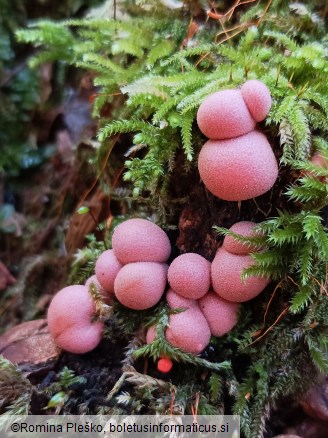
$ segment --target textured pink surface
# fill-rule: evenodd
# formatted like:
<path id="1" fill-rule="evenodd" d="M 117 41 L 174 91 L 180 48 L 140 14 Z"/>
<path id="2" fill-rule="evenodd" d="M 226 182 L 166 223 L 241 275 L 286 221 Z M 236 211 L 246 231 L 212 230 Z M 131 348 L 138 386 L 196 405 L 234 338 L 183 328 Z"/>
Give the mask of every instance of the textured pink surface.
<path id="1" fill-rule="evenodd" d="M 227 251 L 231 253 L 241 255 L 245 255 L 255 251 L 257 249 L 249 245 L 241 243 L 243 242 L 239 242 L 231 236 L 225 236 L 222 247 Z M 230 227 L 230 230 L 239 235 L 246 237 L 253 237 L 257 234 L 253 231 L 253 227 L 258 224 L 250 221 L 241 221 L 234 224 Z"/>
<path id="2" fill-rule="evenodd" d="M 173 363 L 170 358 L 164 357 L 163 357 L 158 361 L 157 366 L 158 371 L 162 372 L 163 373 L 167 373 L 172 369 L 173 365 Z"/>
<path id="3" fill-rule="evenodd" d="M 199 128 L 205 136 L 211 139 L 228 139 L 246 134 L 254 129 L 256 124 L 250 113 L 242 96 L 240 90 L 223 90 L 212 94 L 205 99 L 200 106 L 197 113 L 197 121 Z"/>
<path id="4" fill-rule="evenodd" d="M 319 167 L 326 168 L 324 169 L 328 168 L 328 163 L 324 157 L 320 152 L 315 152 L 312 157 L 311 159 L 311 163 Z"/>
<path id="5" fill-rule="evenodd" d="M 242 302 L 247 301 L 255 297 L 269 284 L 270 280 L 262 277 L 250 277 L 245 280 L 245 284 L 241 281 L 241 275 L 244 269 L 254 264 L 253 258 L 249 255 L 237 255 L 229 253 L 222 248 L 219 248 L 212 263 L 211 270 L 212 284 L 215 291 L 219 296 L 229 301 L 238 302 Z"/>
<path id="6" fill-rule="evenodd" d="M 199 354 L 209 343 L 211 334 L 209 326 L 201 311 L 196 307 L 191 307 L 191 308 L 181 313 L 175 314 L 170 316 L 170 323 L 169 327 L 166 331 L 165 336 L 170 344 L 181 349 L 181 350 L 195 354 Z"/>
<path id="7" fill-rule="evenodd" d="M 206 294 L 210 286 L 210 270 L 211 264 L 203 257 L 194 253 L 187 253 L 181 255 L 174 259 L 169 268 L 168 273 L 168 281 L 172 289 L 177 293 L 187 298 L 197 299 Z"/>
<path id="8" fill-rule="evenodd" d="M 162 263 L 148 262 L 137 262 L 135 263 L 130 263 L 122 267 L 115 280 L 114 286 L 114 290 L 116 297 L 122 305 L 132 309 L 139 310 L 147 309 L 155 305 L 161 298 L 165 289 L 167 281 L 167 272 L 168 266 Z"/>
<path id="9" fill-rule="evenodd" d="M 278 168 L 276 159 L 268 142 L 264 134 L 257 131 L 253 131 L 243 136 L 229 140 L 209 140 L 202 148 L 199 155 L 198 166 L 200 176 L 208 190 L 216 196 L 227 201 L 235 201 L 244 200 L 259 196 L 271 189 L 277 179 L 278 173 Z"/>
<path id="10" fill-rule="evenodd" d="M 311 163 L 319 167 L 326 169 L 328 168 L 328 162 L 320 152 L 315 152 L 312 157 L 311 159 Z M 320 176 L 322 177 L 316 177 L 323 183 L 327 183 L 327 178 L 324 176 Z M 304 171 L 302 176 L 310 175 L 315 176 L 313 173 L 314 172 L 308 172 Z"/>
<path id="11" fill-rule="evenodd" d="M 100 284 L 96 276 L 97 275 L 93 275 L 86 280 L 85 285 L 88 289 L 92 282 L 96 287 L 97 287 L 100 293 L 104 293 L 105 291 L 103 287 Z"/>
<path id="12" fill-rule="evenodd" d="M 245 82 L 241 88 L 241 93 L 243 98 L 252 116 L 257 123 L 265 119 L 271 108 L 272 102 L 270 91 L 266 85 L 262 82 L 258 80 L 250 80 Z"/>
<path id="13" fill-rule="evenodd" d="M 85 286 L 74 285 L 66 287 L 57 293 L 50 304 L 48 311 L 47 319 L 49 330 L 55 341 L 58 346 L 68 351 L 75 353 L 84 353 L 89 351 L 96 347 L 100 341 L 103 327 L 101 322 L 92 323 L 92 319 L 95 313 L 95 304 Z"/>
<path id="14" fill-rule="evenodd" d="M 206 319 L 211 331 L 212 336 L 221 336 L 227 333 L 236 325 L 237 321 L 237 316 L 239 304 L 225 300 L 217 295 L 214 291 L 209 291 L 206 295 L 199 300 L 199 306 L 202 312 Z"/>
<path id="15" fill-rule="evenodd" d="M 196 300 L 186 298 L 178 294 L 174 291 L 171 289 L 169 289 L 166 294 L 166 298 L 167 302 L 171 308 L 181 308 L 188 309 L 191 307 L 197 306 L 198 308 L 198 304 Z"/>
<path id="16" fill-rule="evenodd" d="M 155 340 L 156 336 L 156 328 L 154 326 L 150 326 L 148 330 L 146 336 L 146 340 L 147 344 L 151 343 Z"/>
<path id="17" fill-rule="evenodd" d="M 108 292 L 113 293 L 114 291 L 114 282 L 117 275 L 119 271 L 123 266 L 118 260 L 115 255 L 113 250 L 111 249 L 103 252 L 99 257 L 96 262 L 95 267 L 95 273 L 98 281 L 101 286 Z"/>
<path id="18" fill-rule="evenodd" d="M 108 292 L 110 291 L 104 289 L 100 284 L 95 274 L 86 281 L 85 285 L 88 289 L 92 282 L 96 287 L 101 297 L 103 302 L 108 305 L 113 305 L 113 301 L 114 293 L 112 288 L 112 292 Z"/>
<path id="19" fill-rule="evenodd" d="M 79 354 L 87 353 L 97 347 L 101 340 L 103 331 L 103 325 L 100 321 L 91 325 L 81 326 L 76 326 L 69 328 L 55 339 L 55 342 L 63 349 L 72 353 Z"/>
<path id="20" fill-rule="evenodd" d="M 122 223 L 115 228 L 112 239 L 112 244 L 115 255 L 123 264 L 134 262 L 140 262 L 144 261 L 155 262 L 166 262 L 170 255 L 171 249 L 170 242 L 165 232 L 160 227 L 153 223 L 144 219 L 137 218 L 128 220 Z"/>
<path id="21" fill-rule="evenodd" d="M 170 289 L 166 296 L 168 302 L 171 308 L 185 308 L 185 311 L 170 316 L 169 327 L 166 331 L 165 336 L 170 344 L 183 350 L 194 354 L 198 354 L 206 347 L 210 340 L 211 335 L 209 326 L 200 309 L 197 301 L 184 298 L 180 296 Z M 156 331 L 154 325 L 148 329 L 146 337 L 147 343 L 151 343 L 156 337 Z"/>

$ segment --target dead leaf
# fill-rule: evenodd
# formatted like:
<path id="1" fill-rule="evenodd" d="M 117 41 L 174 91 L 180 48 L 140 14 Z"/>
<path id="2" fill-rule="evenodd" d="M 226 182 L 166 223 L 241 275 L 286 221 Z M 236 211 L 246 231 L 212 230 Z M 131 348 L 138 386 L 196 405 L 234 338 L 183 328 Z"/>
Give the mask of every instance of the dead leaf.
<path id="1" fill-rule="evenodd" d="M 59 351 L 48 330 L 46 319 L 40 319 L 26 322 L 13 327 L 0 336 L 0 354 L 13 363 L 18 365 L 27 363 L 35 365 L 43 363 L 55 358 L 59 355 Z"/>

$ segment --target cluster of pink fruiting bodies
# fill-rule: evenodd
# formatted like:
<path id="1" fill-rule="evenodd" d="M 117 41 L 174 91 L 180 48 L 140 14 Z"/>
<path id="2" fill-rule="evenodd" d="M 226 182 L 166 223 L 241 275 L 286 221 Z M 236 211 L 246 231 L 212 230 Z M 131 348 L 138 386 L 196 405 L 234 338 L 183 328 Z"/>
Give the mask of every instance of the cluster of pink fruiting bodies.
<path id="1" fill-rule="evenodd" d="M 84 353 L 96 347 L 101 340 L 103 325 L 100 321 L 93 322 L 96 309 L 88 287 L 91 282 L 95 283 L 106 301 L 114 295 L 121 304 L 131 309 L 142 310 L 150 308 L 159 302 L 165 291 L 168 279 L 170 287 L 166 294 L 167 303 L 172 309 L 181 308 L 185 310 L 171 315 L 165 335 L 170 344 L 197 355 L 208 345 L 211 336 L 222 336 L 233 328 L 237 321 L 238 303 L 252 299 L 264 289 L 270 280 L 259 277 L 249 277 L 244 283 L 241 279 L 242 271 L 254 263 L 250 253 L 256 250 L 230 237 L 225 238 L 212 263 L 197 254 L 187 253 L 179 256 L 168 267 L 167 263 L 171 250 L 169 239 L 163 230 L 156 225 L 143 219 L 130 219 L 116 227 L 112 240 L 113 249 L 105 251 L 96 262 L 95 275 L 88 280 L 85 286 L 68 286 L 56 294 L 49 307 L 48 316 L 49 329 L 59 347 L 74 353 Z M 198 109 L 197 120 L 200 130 L 210 139 L 203 147 L 199 155 L 198 166 L 201 178 L 209 191 L 224 200 L 233 201 L 245 200 L 263 194 L 273 186 L 278 174 L 277 162 L 265 136 L 254 129 L 257 122 L 265 119 L 271 106 L 270 92 L 262 82 L 250 79 L 238 90 L 224 90 L 207 97 Z M 235 223 L 230 230 L 243 236 L 254 236 L 254 222 Z M 146 342 L 152 342 L 156 336 L 155 328 L 149 328 Z"/>
<path id="2" fill-rule="evenodd" d="M 253 198 L 263 194 L 272 188 L 278 176 L 278 165 L 270 145 L 264 134 L 256 130 L 256 123 L 265 119 L 271 107 L 271 97 L 269 89 L 261 82 L 257 80 L 249 80 L 239 89 L 219 91 L 207 97 L 200 106 L 197 115 L 198 125 L 203 134 L 209 138 L 201 150 L 198 161 L 198 167 L 201 178 L 208 190 L 216 196 L 227 201 L 239 201 Z"/>
<path id="3" fill-rule="evenodd" d="M 103 325 L 100 321 L 93 321 L 96 311 L 96 306 L 89 292 L 89 286 L 91 282 L 95 284 L 105 301 L 111 301 L 113 294 L 122 305 L 135 310 L 144 310 L 152 307 L 160 301 L 166 289 L 167 280 L 170 286 L 166 294 L 167 303 L 173 309 L 179 308 L 185 311 L 170 315 L 170 323 L 165 334 L 168 341 L 174 346 L 191 353 L 198 354 L 206 347 L 210 340 L 211 335 L 221 336 L 231 330 L 237 321 L 238 303 L 253 298 L 264 288 L 268 281 L 257 277 L 250 277 L 244 285 L 241 279 L 242 270 L 251 264 L 250 248 L 238 242 L 230 237 L 226 237 L 212 264 L 200 255 L 193 253 L 188 253 L 178 256 L 169 267 L 166 263 L 171 251 L 169 239 L 163 230 L 153 223 L 143 219 L 129 219 L 115 228 L 112 240 L 113 249 L 102 252 L 95 265 L 95 275 L 86 281 L 86 285 L 75 285 L 66 287 L 56 294 L 51 303 L 48 312 L 48 327 L 58 346 L 73 353 L 84 353 L 96 347 L 101 340 Z M 232 227 L 232 231 L 244 236 L 253 235 L 254 222 L 239 222 Z M 223 253 L 232 259 L 227 263 L 217 264 L 218 255 Z M 151 342 L 156 336 L 154 328 L 149 328 L 147 335 L 147 342 Z"/>

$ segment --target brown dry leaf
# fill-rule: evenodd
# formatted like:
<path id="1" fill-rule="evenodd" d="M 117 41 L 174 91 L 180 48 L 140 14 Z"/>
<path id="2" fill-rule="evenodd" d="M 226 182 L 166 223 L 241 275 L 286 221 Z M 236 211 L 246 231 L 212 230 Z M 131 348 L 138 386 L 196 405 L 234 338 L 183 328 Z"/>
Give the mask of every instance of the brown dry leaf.
<path id="1" fill-rule="evenodd" d="M 40 319 L 26 322 L 13 327 L 0 336 L 0 354 L 13 363 L 18 365 L 26 363 L 35 365 L 43 363 L 55 358 L 59 355 L 59 351 L 54 342 L 48 330 L 46 319 Z"/>

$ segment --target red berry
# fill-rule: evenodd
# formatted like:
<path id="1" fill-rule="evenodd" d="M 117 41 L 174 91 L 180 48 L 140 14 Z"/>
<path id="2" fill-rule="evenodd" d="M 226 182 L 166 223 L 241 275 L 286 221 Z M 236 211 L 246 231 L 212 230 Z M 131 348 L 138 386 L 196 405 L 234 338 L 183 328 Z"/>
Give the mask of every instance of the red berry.
<path id="1" fill-rule="evenodd" d="M 168 373 L 172 368 L 173 364 L 172 361 L 168 358 L 164 358 L 166 357 L 159 359 L 157 366 L 157 368 L 160 372 L 164 373 Z"/>

